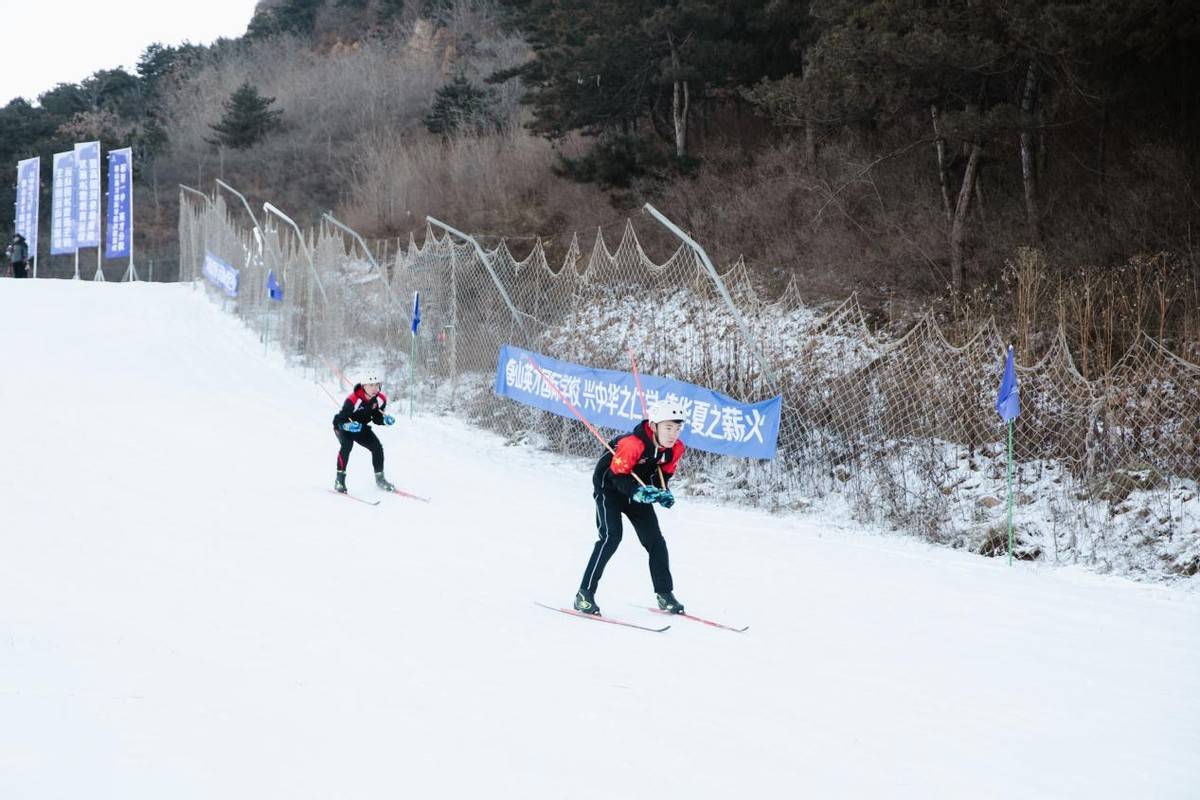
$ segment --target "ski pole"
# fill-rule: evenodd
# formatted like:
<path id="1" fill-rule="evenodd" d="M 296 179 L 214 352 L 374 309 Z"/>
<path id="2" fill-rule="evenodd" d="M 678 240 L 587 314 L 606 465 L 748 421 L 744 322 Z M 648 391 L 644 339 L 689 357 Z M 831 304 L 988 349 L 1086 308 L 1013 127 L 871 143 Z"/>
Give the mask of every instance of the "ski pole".
<path id="1" fill-rule="evenodd" d="M 349 384 L 343 373 L 333 364 L 322 355 L 318 354 L 319 358 L 323 361 L 328 368 L 337 375 L 342 384 L 343 391 L 347 385 L 351 386 L 354 384 Z"/>
<path id="2" fill-rule="evenodd" d="M 633 376 L 634 376 L 636 388 L 642 405 L 644 418 L 649 420 L 649 414 L 644 392 L 642 388 L 638 371 L 636 359 L 631 348 L 627 347 L 627 351 L 631 359 Z M 660 486 L 665 492 L 666 482 L 660 466 L 657 471 L 660 481 Z"/>
<path id="3" fill-rule="evenodd" d="M 626 348 L 631 358 L 633 375 L 635 379 L 635 383 L 642 407 L 645 419 L 649 419 L 648 410 L 644 392 L 642 388 L 638 371 L 636 359 L 631 348 Z"/>
<path id="4" fill-rule="evenodd" d="M 526 354 L 527 359 L 542 378 L 545 383 L 550 387 L 576 417 L 580 420 L 615 458 L 615 452 L 595 427 L 583 417 L 574 405 L 558 388 L 554 382 L 550 380 L 531 356 Z M 642 487 L 646 485 L 638 475 L 631 470 L 630 474 Z"/>
<path id="5" fill-rule="evenodd" d="M 337 399 L 321 384 L 318 384 L 320 387 L 327 395 L 336 406 L 338 403 Z"/>

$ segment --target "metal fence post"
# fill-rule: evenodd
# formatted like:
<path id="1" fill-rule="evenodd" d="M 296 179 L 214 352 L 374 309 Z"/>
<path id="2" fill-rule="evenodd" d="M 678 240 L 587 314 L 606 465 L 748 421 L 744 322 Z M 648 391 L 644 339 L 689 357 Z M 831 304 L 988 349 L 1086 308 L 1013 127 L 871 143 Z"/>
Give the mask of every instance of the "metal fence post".
<path id="1" fill-rule="evenodd" d="M 188 192 L 201 198 L 206 202 L 206 207 L 210 208 L 213 202 L 212 198 L 196 189 L 182 184 L 178 184 L 181 191 L 181 198 L 180 207 L 183 208 L 183 192 Z M 191 253 L 191 280 L 194 289 L 196 278 L 196 266 L 197 254 Z"/>
<path id="2" fill-rule="evenodd" d="M 340 229 L 352 236 L 358 243 L 369 261 L 380 276 L 383 281 L 389 301 L 392 301 L 392 290 L 388 277 L 384 271 L 373 256 L 365 241 L 359 234 L 348 226 L 340 222 L 333 216 L 331 212 L 324 212 L 323 218 Z M 406 312 L 406 320 L 411 324 Z"/>
<path id="3" fill-rule="evenodd" d="M 313 280 L 310 284 L 305 315 L 306 319 L 305 345 L 306 355 L 310 364 L 312 359 L 312 320 L 315 303 L 315 298 L 312 287 L 313 282 L 320 290 L 323 303 L 328 306 L 328 298 L 316 270 L 311 251 L 306 242 L 297 224 L 289 217 L 270 203 L 266 202 L 263 207 L 265 211 L 278 217 L 287 223 L 295 230 L 300 248 L 303 252 L 310 268 L 310 276 Z"/>
<path id="4" fill-rule="evenodd" d="M 473 245 L 476 252 L 513 317 L 521 328 L 522 332 L 528 337 L 529 333 L 522 318 L 526 316 L 536 320 L 532 316 L 518 310 L 496 274 L 482 248 L 474 238 L 432 217 L 426 216 L 427 221 L 445 230 L 449 233 L 465 240 Z"/>
<path id="5" fill-rule="evenodd" d="M 757 340 L 752 334 L 745 320 L 735 305 L 724 284 L 703 248 L 648 202 L 643 207 L 688 245 L 700 258 L 707 271 L 730 310 L 744 337 L 751 348 L 764 374 L 777 393 L 781 386 L 774 372 L 769 365 Z"/>

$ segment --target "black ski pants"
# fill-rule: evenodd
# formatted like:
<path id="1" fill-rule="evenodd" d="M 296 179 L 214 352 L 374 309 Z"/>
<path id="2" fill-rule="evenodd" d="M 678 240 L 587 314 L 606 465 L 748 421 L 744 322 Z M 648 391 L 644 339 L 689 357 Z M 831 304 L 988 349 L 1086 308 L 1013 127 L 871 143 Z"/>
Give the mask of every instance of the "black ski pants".
<path id="1" fill-rule="evenodd" d="M 23 279 L 27 277 L 26 269 L 27 265 L 27 262 L 12 262 L 12 276 L 15 278 L 21 278 Z"/>
<path id="2" fill-rule="evenodd" d="M 673 583 L 669 568 L 669 558 L 666 542 L 661 532 L 653 505 L 633 502 L 617 492 L 596 490 L 594 494 L 598 537 L 581 582 L 581 589 L 595 593 L 607 563 L 615 552 L 622 539 L 622 515 L 628 518 L 637 533 L 638 539 L 649 555 L 649 565 L 654 591 L 658 593 L 673 591 Z"/>
<path id="3" fill-rule="evenodd" d="M 373 430 L 369 427 L 364 426 L 358 433 L 351 433 L 335 427 L 334 431 L 340 445 L 338 456 L 338 471 L 345 471 L 351 450 L 356 443 L 368 449 L 372 455 L 373 470 L 378 473 L 384 471 L 384 452 L 383 447 Z"/>

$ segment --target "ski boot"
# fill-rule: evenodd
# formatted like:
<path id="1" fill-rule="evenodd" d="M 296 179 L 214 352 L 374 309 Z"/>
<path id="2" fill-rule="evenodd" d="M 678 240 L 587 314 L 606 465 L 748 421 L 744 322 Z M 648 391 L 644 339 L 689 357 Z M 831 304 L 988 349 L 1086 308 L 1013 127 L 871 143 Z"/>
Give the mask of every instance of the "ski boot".
<path id="1" fill-rule="evenodd" d="M 593 593 L 581 588 L 577 593 L 574 600 L 573 607 L 578 612 L 600 616 L 600 609 L 596 606 Z"/>
<path id="2" fill-rule="evenodd" d="M 660 610 L 675 614 L 684 614 L 684 605 L 676 599 L 671 591 L 661 593 L 657 593 L 656 598 Z"/>
<path id="3" fill-rule="evenodd" d="M 345 479 L 346 474 L 345 471 L 337 471 L 335 481 L 334 490 L 343 494 L 347 493 L 347 489 Z"/>
<path id="4" fill-rule="evenodd" d="M 384 473 L 381 471 L 375 473 L 376 483 L 379 489 L 390 492 L 395 491 L 395 487 L 384 477 Z"/>

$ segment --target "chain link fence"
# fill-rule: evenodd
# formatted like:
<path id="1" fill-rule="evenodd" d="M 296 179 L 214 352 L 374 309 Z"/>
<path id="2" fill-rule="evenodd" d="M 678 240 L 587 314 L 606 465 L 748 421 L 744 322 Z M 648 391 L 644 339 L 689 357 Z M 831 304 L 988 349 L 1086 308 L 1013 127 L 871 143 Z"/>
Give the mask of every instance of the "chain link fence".
<path id="1" fill-rule="evenodd" d="M 487 253 L 489 272 L 473 246 L 426 228 L 422 242 L 375 243 L 375 254 L 327 220 L 299 241 L 294 231 L 268 218 L 258 230 L 221 199 L 187 195 L 180 212 L 180 279 L 200 281 L 206 252 L 241 270 L 241 292 L 224 303 L 299 365 L 332 379 L 334 367 L 382 364 L 397 404 L 459 415 L 511 439 L 571 454 L 596 456 L 599 446 L 581 424 L 498 397 L 491 391 L 498 350 L 505 343 L 594 367 L 629 371 L 629 349 L 637 355 L 641 371 L 699 384 L 748 402 L 783 393 L 784 405 L 776 461 L 755 462 L 690 452 L 686 484 L 687 493 L 736 499 L 776 510 L 819 507 L 849 513 L 862 522 L 888 525 L 939 543 L 992 555 L 1006 549 L 1006 430 L 993 408 L 1006 344 L 991 323 L 962 345 L 951 344 L 931 315 L 897 338 L 873 334 L 853 296 L 832 311 L 819 312 L 803 302 L 793 284 L 770 303 L 757 296 L 745 263 L 731 265 L 720 277 L 781 386 L 772 386 L 719 290 L 692 250 L 683 246 L 662 264 L 648 258 L 630 224 L 613 250 L 600 232 L 586 252 L 576 236 L 561 264 L 552 268 L 540 243 L 520 259 L 503 242 Z M 1153 578 L 1192 576 L 1200 569 L 1200 368 L 1143 336 L 1106 375 L 1091 381 L 1079 374 L 1062 332 L 1035 361 L 1018 354 L 1022 412 L 1015 425 L 1017 556 Z M 421 293 L 422 319 L 411 365 L 408 315 L 414 291 Z M 283 303 L 267 302 L 265 286 L 268 269 L 286 286 Z M 504 289 L 518 313 L 511 312 L 499 289 Z"/>

